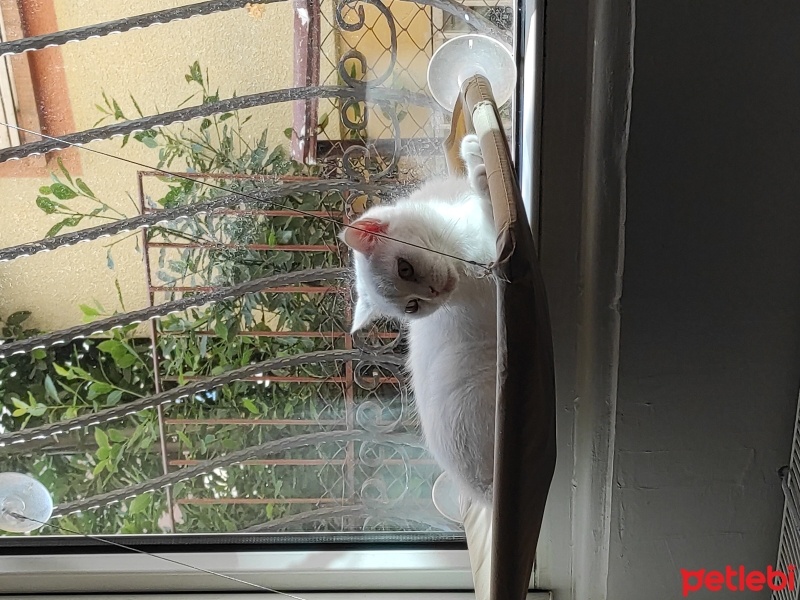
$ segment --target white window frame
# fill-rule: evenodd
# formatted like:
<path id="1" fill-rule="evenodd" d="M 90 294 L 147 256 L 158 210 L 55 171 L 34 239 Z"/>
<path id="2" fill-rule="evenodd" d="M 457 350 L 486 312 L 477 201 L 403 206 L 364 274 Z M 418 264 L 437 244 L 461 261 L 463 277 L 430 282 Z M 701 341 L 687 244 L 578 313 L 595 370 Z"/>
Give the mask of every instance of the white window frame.
<path id="1" fill-rule="evenodd" d="M 406 600 L 413 598 L 408 592 L 425 589 L 425 598 L 438 598 L 438 592 L 462 591 L 457 594 L 446 594 L 441 597 L 453 600 L 475 597 L 467 550 L 415 549 L 357 550 L 299 550 L 293 551 L 176 552 L 164 553 L 170 559 L 282 591 L 302 590 L 299 597 L 315 600 L 314 590 L 322 592 L 384 590 L 403 593 Z M 179 592 L 228 592 L 235 599 L 236 582 L 196 571 L 154 557 L 138 554 L 58 554 L 20 555 L 0 558 L 0 589 L 3 593 L 50 594 L 110 593 L 139 594 L 163 594 Z M 550 593 L 530 593 L 529 600 L 548 600 Z M 391 599 L 394 595 L 375 592 L 373 597 Z M 335 594 L 320 596 L 333 600 Z M 241 585 L 242 592 L 253 591 Z"/>
<path id="2" fill-rule="evenodd" d="M 406 592 L 339 592 L 337 593 L 304 593 L 298 595 L 304 600 L 474 600 L 474 595 L 469 592 L 426 592 L 418 594 L 410 594 Z M 118 600 L 197 600 L 197 594 L 164 595 L 156 593 L 143 595 L 135 594 L 117 594 L 113 597 Z M 258 598 L 280 599 L 282 597 L 273 594 L 256 596 L 249 594 L 226 593 L 221 595 L 215 594 L 212 600 L 251 600 Z M 25 596 L 25 600 L 97 600 L 97 596 L 91 595 L 65 596 L 41 595 Z M 552 594 L 546 592 L 528 593 L 527 600 L 552 600 Z"/>

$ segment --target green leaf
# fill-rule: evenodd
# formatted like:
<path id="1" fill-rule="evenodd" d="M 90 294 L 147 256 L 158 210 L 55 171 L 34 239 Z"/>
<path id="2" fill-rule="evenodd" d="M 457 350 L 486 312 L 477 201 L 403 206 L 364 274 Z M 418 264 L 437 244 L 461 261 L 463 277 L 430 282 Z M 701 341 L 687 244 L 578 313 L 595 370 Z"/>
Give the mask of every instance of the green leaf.
<path id="1" fill-rule="evenodd" d="M 329 117 L 327 113 L 320 119 L 318 126 L 318 127 L 320 131 L 324 131 L 327 126 L 328 126 L 329 122 Z"/>
<path id="2" fill-rule="evenodd" d="M 76 226 L 80 223 L 83 218 L 83 215 L 74 215 L 76 216 L 69 217 L 63 220 L 62 222 L 64 226 L 72 227 Z"/>
<path id="3" fill-rule="evenodd" d="M 112 99 L 112 105 L 115 119 L 119 120 L 123 120 L 126 118 L 123 112 L 117 102 L 117 101 Z"/>
<path id="4" fill-rule="evenodd" d="M 217 336 L 223 339 L 227 340 L 228 336 L 228 329 L 225 323 L 221 321 L 217 321 L 214 327 L 214 331 Z"/>
<path id="5" fill-rule="evenodd" d="M 234 116 L 234 114 L 229 112 L 230 113 L 223 113 L 223 114 L 219 116 L 219 121 L 221 122 L 226 120 Z"/>
<path id="6" fill-rule="evenodd" d="M 78 194 L 74 192 L 71 188 L 64 184 L 60 183 L 55 183 L 50 186 L 53 195 L 62 200 L 68 200 L 77 197 Z"/>
<path id="7" fill-rule="evenodd" d="M 99 448 L 106 448 L 110 447 L 108 435 L 99 427 L 94 427 L 94 434 L 95 440 Z"/>
<path id="8" fill-rule="evenodd" d="M 211 122 L 209 118 L 204 118 L 201 123 L 200 128 L 201 131 L 207 129 L 211 126 Z"/>
<path id="9" fill-rule="evenodd" d="M 39 348 L 35 348 L 31 353 L 32 357 L 36 360 L 44 360 L 47 356 L 47 352 L 43 349 Z"/>
<path id="10" fill-rule="evenodd" d="M 151 502 L 151 494 L 148 493 L 138 496 L 131 500 L 128 506 L 128 514 L 133 515 L 139 514 L 143 512 L 150 506 Z"/>
<path id="11" fill-rule="evenodd" d="M 128 439 L 120 430 L 114 429 L 108 429 L 107 434 L 110 440 L 116 443 L 122 443 L 127 441 Z"/>
<path id="12" fill-rule="evenodd" d="M 44 385 L 45 391 L 48 397 L 57 402 L 59 400 L 58 393 L 55 387 L 55 385 L 50 375 L 46 375 L 44 381 Z"/>
<path id="13" fill-rule="evenodd" d="M 138 360 L 137 356 L 129 353 L 128 354 L 115 360 L 117 366 L 124 369 L 133 366 Z"/>
<path id="14" fill-rule="evenodd" d="M 28 410 L 27 406 L 24 408 L 19 408 L 13 411 L 12 414 L 13 417 L 20 417 L 26 414 L 27 414 Z"/>
<path id="15" fill-rule="evenodd" d="M 20 399 L 16 397 L 12 397 L 12 404 L 19 409 L 23 409 L 26 413 L 29 408 L 29 405 L 25 403 Z"/>
<path id="16" fill-rule="evenodd" d="M 43 195 L 48 195 L 52 194 L 52 189 L 48 186 L 43 186 L 39 188 L 39 193 Z"/>
<path id="17" fill-rule="evenodd" d="M 85 304 L 79 304 L 79 308 L 85 317 L 93 317 L 100 316 L 101 313 L 96 309 Z"/>
<path id="18" fill-rule="evenodd" d="M 58 222 L 60 223 L 56 223 L 53 227 L 51 227 L 45 235 L 45 237 L 52 237 L 58 234 L 63 227 L 64 227 L 64 223 L 62 222 Z"/>
<path id="19" fill-rule="evenodd" d="M 21 324 L 25 321 L 33 314 L 29 311 L 18 311 L 8 316 L 6 320 L 7 325 L 12 326 L 17 326 Z"/>
<path id="20" fill-rule="evenodd" d="M 69 182 L 72 183 L 72 179 L 70 174 L 68 170 L 64 167 L 63 161 L 61 157 L 57 158 L 57 163 L 61 171 Z"/>
<path id="21" fill-rule="evenodd" d="M 200 66 L 198 61 L 195 61 L 190 67 L 190 72 L 187 76 L 187 82 L 194 81 L 201 85 L 203 84 L 203 79 Z"/>
<path id="22" fill-rule="evenodd" d="M 289 128 L 287 128 L 283 131 L 283 135 L 288 139 L 290 139 L 292 138 L 293 130 L 290 126 Z"/>
<path id="23" fill-rule="evenodd" d="M 157 147 L 157 143 L 152 137 L 146 136 L 147 137 L 143 137 L 140 141 L 147 147 L 152 149 Z"/>
<path id="24" fill-rule="evenodd" d="M 252 414 L 256 415 L 260 413 L 260 412 L 254 402 L 250 399 L 246 399 L 242 401 L 242 405 Z"/>
<path id="25" fill-rule="evenodd" d="M 127 350 L 122 342 L 113 339 L 109 339 L 103 341 L 98 344 L 98 349 L 113 356 L 122 355 L 128 352 Z"/>
<path id="26" fill-rule="evenodd" d="M 139 116 L 142 117 L 144 116 L 142 111 L 139 106 L 135 98 L 131 95 L 130 94 L 130 98 Z"/>
<path id="27" fill-rule="evenodd" d="M 37 207 L 47 214 L 52 214 L 56 212 L 58 207 L 56 203 L 49 199 L 43 196 L 37 196 L 36 203 Z"/>
<path id="28" fill-rule="evenodd" d="M 75 216 L 69 217 L 56 224 L 47 232 L 46 237 L 52 237 L 59 233 L 62 228 L 67 227 L 71 227 L 75 226 L 79 224 L 84 217 L 76 214 Z"/>
<path id="29" fill-rule="evenodd" d="M 101 460 L 95 467 L 93 470 L 93 475 L 96 476 L 100 474 L 107 466 L 109 461 L 105 460 Z"/>
<path id="30" fill-rule="evenodd" d="M 91 189 L 85 183 L 82 179 L 78 178 L 75 180 L 75 184 L 82 193 L 91 198 L 95 198 L 95 196 Z"/>
<path id="31" fill-rule="evenodd" d="M 75 379 L 75 376 L 71 369 L 66 368 L 58 364 L 54 364 L 53 367 L 57 374 L 63 377 L 70 379 Z"/>
<path id="32" fill-rule="evenodd" d="M 107 395 L 106 402 L 106 406 L 113 406 L 117 404 L 120 400 L 123 394 L 122 390 L 114 390 Z M 114 440 L 117 441 L 122 441 L 120 440 Z"/>
<path id="33" fill-rule="evenodd" d="M 160 200 L 159 199 L 159 204 L 166 208 L 171 208 L 177 205 L 179 201 L 184 195 L 184 190 L 182 186 L 178 186 L 176 187 L 171 187 L 169 192 Z"/>
<path id="34" fill-rule="evenodd" d="M 94 382 L 89 385 L 87 397 L 89 400 L 93 400 L 99 396 L 107 394 L 113 390 L 113 386 L 103 382 Z"/>
<path id="35" fill-rule="evenodd" d="M 118 278 L 115 278 L 115 288 L 117 292 L 117 298 L 120 305 L 124 312 L 126 310 L 124 301 L 120 285 Z M 113 268 L 113 260 L 111 260 L 110 249 L 108 259 L 108 260 L 112 262 L 112 270 Z"/>

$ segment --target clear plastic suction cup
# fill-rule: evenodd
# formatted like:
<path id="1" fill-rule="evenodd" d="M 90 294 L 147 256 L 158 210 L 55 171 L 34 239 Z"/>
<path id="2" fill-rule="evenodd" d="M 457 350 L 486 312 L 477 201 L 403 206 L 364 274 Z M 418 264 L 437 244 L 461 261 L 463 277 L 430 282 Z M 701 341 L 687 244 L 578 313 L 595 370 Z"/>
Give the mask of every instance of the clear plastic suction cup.
<path id="1" fill-rule="evenodd" d="M 0 530 L 17 533 L 29 532 L 39 528 L 50 519 L 53 509 L 52 499 L 47 489 L 37 480 L 24 474 L 10 473 L 0 473 Z"/>
<path id="2" fill-rule="evenodd" d="M 433 54 L 428 67 L 428 86 L 434 98 L 445 110 L 452 111 L 458 98 L 463 82 L 476 75 L 482 75 L 489 81 L 497 106 L 501 106 L 511 98 L 516 84 L 517 72 L 511 49 L 502 42 L 482 34 L 468 34 L 447 41 Z"/>
<path id="3" fill-rule="evenodd" d="M 432 490 L 432 500 L 435 507 L 441 515 L 447 519 L 456 523 L 462 523 L 459 501 L 459 491 L 455 483 L 448 477 L 446 473 L 442 473 L 435 481 Z"/>

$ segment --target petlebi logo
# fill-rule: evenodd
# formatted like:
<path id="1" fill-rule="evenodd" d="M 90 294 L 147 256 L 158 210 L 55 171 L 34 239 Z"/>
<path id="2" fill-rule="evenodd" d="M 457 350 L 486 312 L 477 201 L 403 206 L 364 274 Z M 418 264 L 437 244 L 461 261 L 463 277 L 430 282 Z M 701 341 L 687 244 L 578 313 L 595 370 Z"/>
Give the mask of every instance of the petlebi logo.
<path id="1" fill-rule="evenodd" d="M 682 591 L 684 598 L 691 593 L 705 589 L 713 592 L 718 591 L 761 591 L 765 589 L 775 591 L 789 590 L 793 592 L 796 588 L 795 565 L 789 565 L 784 572 L 768 565 L 764 571 L 755 570 L 751 571 L 746 571 L 744 566 L 735 567 L 727 566 L 724 571 L 699 569 L 695 570 L 681 569 L 682 585 Z"/>

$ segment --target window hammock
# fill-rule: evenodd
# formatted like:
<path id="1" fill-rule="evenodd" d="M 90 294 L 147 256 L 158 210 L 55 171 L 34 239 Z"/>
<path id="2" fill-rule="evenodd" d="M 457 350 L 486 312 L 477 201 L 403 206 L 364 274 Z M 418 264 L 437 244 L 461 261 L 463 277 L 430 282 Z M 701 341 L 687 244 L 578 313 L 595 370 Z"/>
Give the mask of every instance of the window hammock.
<path id="1" fill-rule="evenodd" d="M 532 234 L 526 220 L 499 113 L 487 80 L 476 76 L 464 83 L 445 143 L 448 166 L 452 173 L 463 170 L 456 150 L 463 135 L 473 131 L 479 136 L 486 165 L 496 226 L 498 258 L 493 267 L 498 289 L 498 375 L 494 507 L 491 512 L 463 504 L 462 509 L 478 599 L 523 598 L 527 592 L 548 491 L 555 464 L 555 401 L 552 344 L 546 298 Z M 0 453 L 41 447 L 42 440 L 118 421 L 140 411 L 188 402 L 224 385 L 303 364 L 337 364 L 356 361 L 369 367 L 355 374 L 365 390 L 376 388 L 375 378 L 393 378 L 402 387 L 401 358 L 390 351 L 394 342 L 376 347 L 363 341 L 353 347 L 276 357 L 166 387 L 156 386 L 155 393 L 94 411 L 13 431 L 0 431 Z M 388 185 L 375 183 L 396 164 L 368 176 L 353 170 L 351 147 L 344 150 L 343 171 L 349 178 L 319 180 L 314 182 L 270 181 L 239 192 L 218 185 L 224 194 L 186 206 L 176 206 L 0 250 L 0 261 L 9 261 L 87 241 L 245 205 L 286 208 L 275 204 L 294 191 L 375 193 Z M 0 163 L 114 136 L 128 136 L 179 121 L 204 118 L 262 104 L 310 98 L 337 98 L 344 103 L 409 101 L 433 108 L 433 102 L 422 94 L 368 88 L 345 69 L 339 69 L 344 86 L 312 86 L 206 102 L 200 106 L 57 136 L 41 135 L 42 140 L 0 150 Z M 418 449 L 421 442 L 411 433 L 387 429 L 375 420 L 366 426 L 268 440 L 240 449 L 112 491 L 62 502 L 53 510 L 53 519 L 118 503 L 224 468 L 267 457 L 286 449 L 333 443 L 399 444 Z M 177 312 L 257 292 L 337 282 L 346 271 L 339 267 L 314 268 L 268 275 L 100 319 L 57 332 L 34 335 L 0 345 L 0 359 L 25 355 L 136 324 L 161 319 Z M 229 2 L 203 2 L 195 5 L 56 34 L 36 36 L 0 44 L 0 54 L 28 51 L 190 16 L 259 3 Z M 508 37 L 485 19 L 454 1 L 432 0 L 421 4 L 435 6 L 489 35 Z M 384 506 L 323 507 L 330 518 L 355 517 L 365 510 L 374 514 L 393 512 Z M 341 16 L 341 9 L 352 2 L 340 2 L 336 12 L 340 27 L 354 27 Z M 386 16 L 388 9 L 378 0 L 368 0 Z M 270 531 L 268 526 L 248 531 Z"/>

